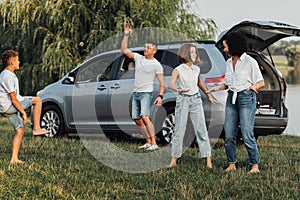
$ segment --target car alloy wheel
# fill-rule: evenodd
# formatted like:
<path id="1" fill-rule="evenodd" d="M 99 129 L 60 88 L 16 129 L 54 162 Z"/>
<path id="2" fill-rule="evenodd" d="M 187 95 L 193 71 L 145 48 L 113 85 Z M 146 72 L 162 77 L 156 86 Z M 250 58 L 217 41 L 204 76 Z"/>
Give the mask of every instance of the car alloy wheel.
<path id="1" fill-rule="evenodd" d="M 51 132 L 52 133 L 44 135 L 47 137 L 54 137 L 63 136 L 63 125 L 62 116 L 59 110 L 56 106 L 50 105 L 49 106 L 45 106 L 45 107 L 43 110 L 41 120 L 41 128 L 51 131 Z"/>
<path id="2" fill-rule="evenodd" d="M 174 131 L 175 119 L 175 110 L 174 106 L 169 106 L 162 110 L 166 110 L 164 112 L 160 112 L 156 115 L 158 116 L 156 123 L 157 126 L 160 127 L 160 132 L 159 130 L 158 136 L 161 141 L 161 143 L 165 144 L 169 144 L 172 143 L 172 139 Z"/>

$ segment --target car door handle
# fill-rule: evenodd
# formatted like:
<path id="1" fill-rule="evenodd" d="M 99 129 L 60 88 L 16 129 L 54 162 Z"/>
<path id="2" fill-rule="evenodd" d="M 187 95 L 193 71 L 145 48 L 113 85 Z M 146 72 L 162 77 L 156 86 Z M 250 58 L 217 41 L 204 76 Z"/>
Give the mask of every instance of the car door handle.
<path id="1" fill-rule="evenodd" d="M 102 85 L 96 88 L 101 91 L 103 90 L 106 90 L 108 88 L 104 85 Z"/>
<path id="2" fill-rule="evenodd" d="M 119 89 L 121 87 L 120 84 L 115 84 L 111 86 L 111 89 Z"/>

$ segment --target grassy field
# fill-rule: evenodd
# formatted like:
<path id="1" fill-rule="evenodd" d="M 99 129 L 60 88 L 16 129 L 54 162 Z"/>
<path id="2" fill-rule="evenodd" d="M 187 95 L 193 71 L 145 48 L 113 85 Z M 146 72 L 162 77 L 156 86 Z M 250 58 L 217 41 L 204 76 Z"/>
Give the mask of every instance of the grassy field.
<path id="1" fill-rule="evenodd" d="M 0 118 L 1 135 L 0 140 L 0 199 L 144 199 L 265 199 L 299 199 L 300 165 L 300 137 L 294 137 L 285 135 L 277 136 L 260 137 L 258 141 L 261 163 L 261 173 L 253 175 L 248 175 L 248 158 L 244 146 L 238 146 L 238 170 L 231 173 L 225 173 L 224 168 L 226 164 L 224 149 L 221 142 L 212 149 L 214 168 L 210 170 L 205 168 L 204 161 L 199 159 L 197 148 L 190 148 L 179 161 L 178 166 L 171 169 L 164 168 L 153 172 L 145 173 L 129 173 L 115 170 L 106 166 L 94 158 L 86 149 L 81 140 L 63 139 L 55 139 L 36 137 L 30 137 L 30 127 L 26 127 L 26 134 L 20 152 L 20 159 L 27 162 L 16 165 L 10 165 L 11 143 L 14 131 L 4 118 Z M 116 145 L 125 149 L 137 149 L 138 142 L 120 142 Z"/>

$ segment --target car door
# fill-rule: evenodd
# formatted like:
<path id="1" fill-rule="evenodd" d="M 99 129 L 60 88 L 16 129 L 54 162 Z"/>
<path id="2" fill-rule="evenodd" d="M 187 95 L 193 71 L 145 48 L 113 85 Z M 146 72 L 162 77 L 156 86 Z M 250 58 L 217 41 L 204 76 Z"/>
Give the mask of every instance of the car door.
<path id="1" fill-rule="evenodd" d="M 104 129 L 108 129 L 109 114 L 108 113 L 108 93 L 113 81 L 112 78 L 112 68 L 116 58 L 118 54 L 114 53 L 112 54 L 108 54 L 97 56 L 91 59 L 80 67 L 76 75 L 75 83 L 73 89 L 71 96 L 72 100 L 69 100 L 69 104 L 70 110 L 75 121 L 73 122 L 78 130 L 87 131 L 97 130 Z"/>
<path id="2" fill-rule="evenodd" d="M 116 69 L 114 73 L 115 80 L 111 82 L 111 86 L 108 90 L 108 106 L 109 124 L 111 130 L 117 130 L 121 129 L 122 131 L 130 133 L 133 131 L 138 131 L 136 126 L 134 122 L 131 117 L 131 102 L 134 85 L 135 69 L 135 65 L 134 61 L 123 55 L 118 59 Z"/>

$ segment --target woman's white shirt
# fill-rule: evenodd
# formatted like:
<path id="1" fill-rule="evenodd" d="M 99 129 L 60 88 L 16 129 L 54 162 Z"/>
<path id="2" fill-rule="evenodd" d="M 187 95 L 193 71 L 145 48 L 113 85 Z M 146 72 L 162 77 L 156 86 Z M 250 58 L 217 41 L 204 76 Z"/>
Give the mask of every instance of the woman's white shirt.
<path id="1" fill-rule="evenodd" d="M 256 60 L 244 52 L 236 63 L 235 67 L 235 71 L 233 71 L 232 58 L 229 58 L 226 63 L 225 84 L 230 88 L 228 89 L 234 92 L 233 104 L 234 104 L 236 99 L 237 93 L 238 92 L 245 90 L 259 81 L 263 80 L 263 76 L 262 75 L 258 64 Z"/>

